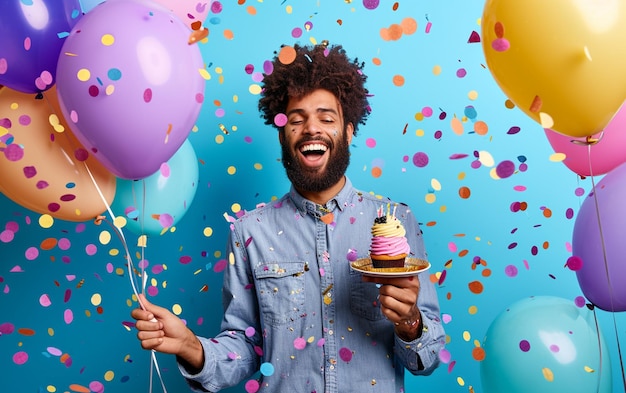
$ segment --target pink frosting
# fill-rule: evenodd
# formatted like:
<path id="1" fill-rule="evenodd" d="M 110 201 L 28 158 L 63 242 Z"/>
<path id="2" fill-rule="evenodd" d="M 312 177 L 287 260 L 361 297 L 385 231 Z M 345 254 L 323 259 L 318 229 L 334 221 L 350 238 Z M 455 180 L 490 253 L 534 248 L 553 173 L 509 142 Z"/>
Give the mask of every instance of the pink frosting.
<path id="1" fill-rule="evenodd" d="M 408 254 L 410 250 L 410 247 L 407 241 L 406 237 L 395 237 L 373 236 L 370 249 L 370 253 L 376 255 L 389 255 L 393 256 L 401 254 Z"/>

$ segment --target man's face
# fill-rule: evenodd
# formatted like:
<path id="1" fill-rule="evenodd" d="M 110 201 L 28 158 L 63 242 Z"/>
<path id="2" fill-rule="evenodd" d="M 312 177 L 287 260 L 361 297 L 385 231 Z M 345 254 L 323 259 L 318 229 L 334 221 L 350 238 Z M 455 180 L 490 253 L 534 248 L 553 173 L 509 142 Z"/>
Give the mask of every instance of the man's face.
<path id="1" fill-rule="evenodd" d="M 352 123 L 344 127 L 343 116 L 339 102 L 333 94 L 326 90 L 319 89 L 300 99 L 291 99 L 286 110 L 288 120 L 283 132 L 279 134 L 282 150 L 282 161 L 287 173 L 288 177 L 296 189 L 308 192 L 320 192 L 328 189 L 335 185 L 342 179 L 349 164 L 349 147 L 353 134 Z"/>

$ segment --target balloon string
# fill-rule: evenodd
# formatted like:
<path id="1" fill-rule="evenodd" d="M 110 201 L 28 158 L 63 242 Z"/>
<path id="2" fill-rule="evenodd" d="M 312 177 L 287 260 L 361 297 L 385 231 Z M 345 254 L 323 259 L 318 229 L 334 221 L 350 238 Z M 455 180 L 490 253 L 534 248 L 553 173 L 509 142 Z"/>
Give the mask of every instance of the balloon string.
<path id="1" fill-rule="evenodd" d="M 589 143 L 587 144 L 589 169 L 592 185 L 596 215 L 598 221 L 598 225 L 605 270 L 605 275 L 606 275 L 610 298 L 611 311 L 614 329 L 616 338 L 618 354 L 622 376 L 622 381 L 624 388 L 625 393 L 626 391 L 626 378 L 622 356 L 620 341 L 614 309 L 613 294 L 613 288 L 610 277 L 605 243 L 603 233 L 601 221 L 599 201 L 598 203 L 596 186 L 594 178 L 591 160 L 591 145 L 597 143 L 597 140 L 595 141 L 588 140 Z M 600 364 L 602 368 L 602 352 L 600 349 Z M 600 336 L 598 333 L 598 342 L 600 347 Z M 594 316 L 595 314 L 595 306 L 594 308 Z"/>
<path id="2" fill-rule="evenodd" d="M 126 239 L 122 230 L 115 225 L 116 217 L 97 183 L 86 162 L 83 161 L 86 170 L 106 208 L 113 222 L 112 227 L 120 240 L 124 248 L 128 271 L 130 284 L 140 306 L 144 311 L 146 308 L 139 296 L 139 292 L 134 278 L 135 273 L 135 269 L 127 243 Z M 155 367 L 164 393 L 168 393 L 164 383 L 156 357 L 155 351 L 151 349 L 150 379 L 149 392 L 152 393 L 152 371 Z M 147 277 L 143 267 L 145 264 L 142 263 L 141 278 L 142 276 L 142 293 L 144 293 Z"/>

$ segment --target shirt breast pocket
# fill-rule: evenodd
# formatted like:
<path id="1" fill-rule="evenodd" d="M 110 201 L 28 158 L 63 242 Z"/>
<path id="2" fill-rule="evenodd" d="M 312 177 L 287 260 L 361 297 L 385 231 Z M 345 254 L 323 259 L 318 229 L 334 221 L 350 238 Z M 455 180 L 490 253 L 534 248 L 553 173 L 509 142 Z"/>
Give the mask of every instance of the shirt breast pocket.
<path id="1" fill-rule="evenodd" d="M 380 308 L 379 297 L 379 289 L 375 283 L 363 282 L 361 274 L 350 270 L 350 309 L 353 314 L 371 321 L 377 321 L 385 318 Z"/>
<path id="2" fill-rule="evenodd" d="M 273 326 L 277 326 L 289 323 L 300 319 L 304 313 L 305 293 L 305 262 L 271 262 L 269 263 L 264 263 L 255 267 L 254 272 L 262 317 L 265 323 Z"/>

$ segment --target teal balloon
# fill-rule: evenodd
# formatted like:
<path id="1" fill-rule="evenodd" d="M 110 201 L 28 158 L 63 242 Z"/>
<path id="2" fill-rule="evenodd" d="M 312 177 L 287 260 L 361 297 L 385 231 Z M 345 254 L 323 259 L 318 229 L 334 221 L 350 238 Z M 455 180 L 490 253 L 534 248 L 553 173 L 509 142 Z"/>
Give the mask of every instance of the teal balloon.
<path id="1" fill-rule="evenodd" d="M 593 312 L 585 307 L 577 307 L 573 301 L 551 296 L 537 296 L 521 300 L 513 304 L 498 316 L 490 325 L 483 341 L 485 357 L 480 364 L 480 375 L 484 393 L 528 393 L 581 392 L 612 393 L 611 365 L 608 351 L 601 330 L 597 330 Z"/>
<path id="2" fill-rule="evenodd" d="M 116 179 L 116 193 L 111 207 L 114 215 L 126 217 L 127 222 L 125 228 L 138 235 L 159 235 L 177 223 L 186 213 L 193 201 L 197 190 L 199 173 L 197 157 L 190 141 L 186 140 L 171 158 L 155 173 L 143 179 L 138 180 Z"/>
<path id="3" fill-rule="evenodd" d="M 80 2 L 82 9 L 83 13 L 86 13 L 92 10 L 93 8 L 99 4 L 104 2 L 106 0 L 80 0 Z"/>

